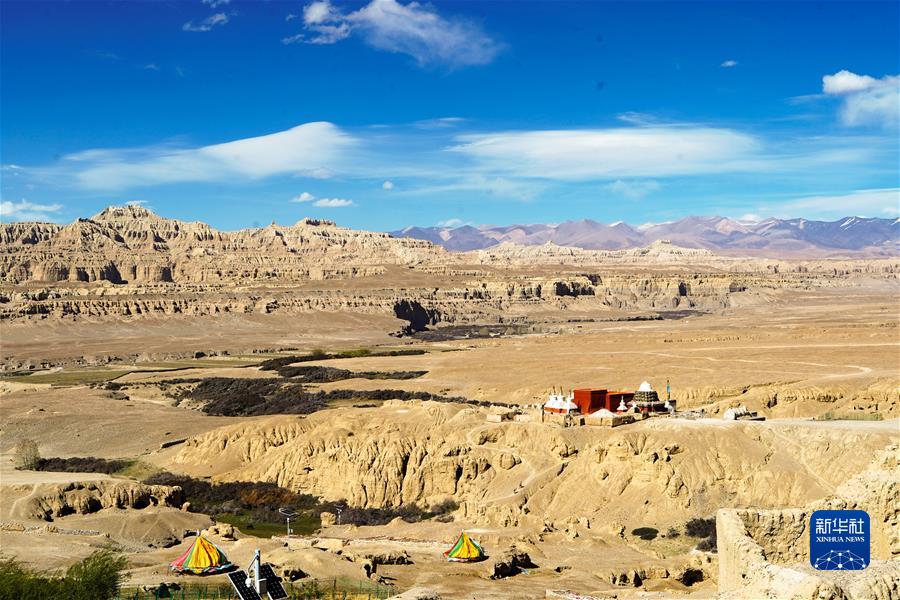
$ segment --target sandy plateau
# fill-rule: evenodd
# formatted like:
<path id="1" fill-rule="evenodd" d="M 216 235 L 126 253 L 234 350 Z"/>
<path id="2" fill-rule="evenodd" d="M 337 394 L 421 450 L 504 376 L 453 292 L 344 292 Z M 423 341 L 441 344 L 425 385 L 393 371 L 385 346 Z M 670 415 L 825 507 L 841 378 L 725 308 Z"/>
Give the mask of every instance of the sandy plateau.
<path id="1" fill-rule="evenodd" d="M 4 371 L 0 386 L 0 549 L 26 563 L 59 569 L 110 543 L 128 555 L 134 587 L 184 580 L 166 568 L 204 529 L 235 563 L 245 565 L 256 547 L 281 571 L 323 580 L 378 581 L 408 598 L 582 598 L 586 597 L 883 599 L 900 597 L 900 284 L 898 259 L 746 260 L 661 243 L 636 251 L 586 251 L 549 245 L 453 254 L 425 242 L 345 229 L 318 220 L 230 233 L 159 217 L 141 208 L 125 206 L 68 225 L 4 224 L 0 254 L 0 320 Z M 263 482 L 359 513 L 396 515 L 379 524 L 337 524 L 334 512 L 310 512 L 314 527 L 303 535 L 262 537 L 189 507 L 183 489 L 147 479 L 162 471 L 211 483 Z M 667 381 L 678 412 L 615 427 L 544 422 L 539 407 L 551 390 L 591 387 L 633 391 L 645 380 L 664 396 Z M 822 507 L 863 508 L 873 517 L 872 567 L 831 578 L 808 567 L 808 512 Z M 13 455 L 22 440 L 35 440 L 42 457 L 124 459 L 130 467 L 111 473 L 14 470 Z M 489 559 L 475 564 L 446 563 L 441 554 L 463 529 L 483 544 Z M 715 519 L 717 552 L 685 530 L 692 519 Z M 490 578 L 514 550 L 536 565 L 509 577 Z M 766 421 L 725 421 L 724 411 L 743 405 Z M 422 509 L 424 517 L 405 519 L 407 507 Z"/>

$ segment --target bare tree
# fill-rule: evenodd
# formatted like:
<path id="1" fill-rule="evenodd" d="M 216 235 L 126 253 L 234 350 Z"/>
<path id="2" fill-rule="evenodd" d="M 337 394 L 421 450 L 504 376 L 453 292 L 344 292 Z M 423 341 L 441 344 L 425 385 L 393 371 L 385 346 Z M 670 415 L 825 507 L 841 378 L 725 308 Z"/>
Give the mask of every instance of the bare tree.
<path id="1" fill-rule="evenodd" d="M 40 456 L 37 444 L 34 440 L 28 439 L 23 439 L 16 446 L 13 458 L 15 468 L 21 470 L 33 470 L 38 467 L 40 460 Z"/>

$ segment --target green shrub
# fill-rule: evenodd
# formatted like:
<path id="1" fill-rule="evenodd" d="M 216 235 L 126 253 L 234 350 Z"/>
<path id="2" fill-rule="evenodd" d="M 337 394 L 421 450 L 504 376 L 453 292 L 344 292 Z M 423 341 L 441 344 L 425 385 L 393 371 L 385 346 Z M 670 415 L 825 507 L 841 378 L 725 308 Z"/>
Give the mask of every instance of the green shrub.
<path id="1" fill-rule="evenodd" d="M 711 518 L 703 519 L 699 518 L 689 519 L 685 525 L 685 533 L 692 537 L 696 537 L 705 538 L 715 534 L 716 528 L 716 522 L 715 518 Z"/>
<path id="2" fill-rule="evenodd" d="M 632 530 L 632 534 L 644 540 L 652 540 L 656 538 L 659 532 L 657 529 L 649 527 L 640 527 Z"/>
<path id="3" fill-rule="evenodd" d="M 70 567 L 63 576 L 44 575 L 34 572 L 11 559 L 0 560 L 0 599 L 31 600 L 111 600 L 116 597 L 120 586 L 126 577 L 123 572 L 127 565 L 126 557 L 107 549 L 96 552 Z"/>

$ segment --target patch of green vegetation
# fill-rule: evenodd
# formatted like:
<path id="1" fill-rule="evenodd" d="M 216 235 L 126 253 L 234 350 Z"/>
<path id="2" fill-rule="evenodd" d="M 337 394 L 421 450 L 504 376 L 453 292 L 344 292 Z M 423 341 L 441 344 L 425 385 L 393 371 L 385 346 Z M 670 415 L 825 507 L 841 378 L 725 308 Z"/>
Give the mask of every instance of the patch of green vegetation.
<path id="1" fill-rule="evenodd" d="M 158 370 L 162 371 L 171 370 L 179 370 L 197 368 L 240 368 L 253 366 L 259 364 L 263 359 L 252 360 L 224 359 L 191 359 L 138 363 L 134 365 L 136 372 L 143 372 L 149 370 Z"/>
<path id="2" fill-rule="evenodd" d="M 17 374 L 0 377 L 0 380 L 17 383 L 44 384 L 50 384 L 54 386 L 66 386 L 83 385 L 107 382 L 123 376 L 131 372 L 127 370 L 98 370 L 66 371 L 44 372 L 36 372 L 25 375 Z"/>
<path id="3" fill-rule="evenodd" d="M 254 366 L 263 361 L 262 357 L 252 359 L 233 359 L 229 358 L 215 359 L 190 359 L 139 363 L 132 366 L 124 365 L 118 365 L 113 369 L 98 368 L 94 369 L 43 371 L 16 371 L 0 377 L 0 381 L 5 381 L 18 383 L 49 384 L 59 387 L 79 385 L 102 384 L 132 373 L 160 372 L 175 371 L 197 368 L 241 368 Z"/>
<path id="4" fill-rule="evenodd" d="M 286 520 L 278 522 L 261 521 L 254 517 L 253 513 L 249 511 L 242 511 L 236 514 L 222 513 L 214 515 L 217 521 L 231 524 L 244 534 L 262 538 L 270 538 L 276 535 L 286 535 Z M 300 513 L 291 519 L 291 527 L 292 533 L 300 535 L 310 535 L 321 527 L 321 522 L 319 516 L 310 511 Z"/>
<path id="5" fill-rule="evenodd" d="M 136 480 L 143 481 L 163 472 L 159 467 L 139 460 L 130 460 L 128 465 L 113 473 L 114 475 L 127 478 L 131 478 Z"/>
<path id="6" fill-rule="evenodd" d="M 410 356 L 427 354 L 425 349 L 398 349 L 373 351 L 367 347 L 330 353 L 322 349 L 315 349 L 305 355 L 292 355 L 280 356 L 263 361 L 258 366 L 263 370 L 273 370 L 293 364 L 312 361 L 356 358 L 367 357 Z"/>
<path id="7" fill-rule="evenodd" d="M 711 517 L 706 519 L 698 518 L 691 519 L 685 523 L 685 533 L 689 536 L 696 538 L 702 538 L 697 545 L 695 549 L 710 552 L 717 552 L 717 537 L 716 522 L 715 518 Z"/>
<path id="8" fill-rule="evenodd" d="M 47 598 L 55 598 L 69 600 L 111 600 L 117 597 L 121 583 L 125 580 L 124 570 L 127 565 L 127 558 L 109 549 L 105 549 L 93 553 L 88 557 L 68 568 L 63 576 L 44 575 L 34 572 L 21 565 L 13 559 L 0 560 L 0 598 L 23 600 L 41 600 Z"/>
<path id="9" fill-rule="evenodd" d="M 143 481 L 152 477 L 162 472 L 158 467 L 136 459 L 107 459 L 92 457 L 76 457 L 62 458 L 58 457 L 42 458 L 38 455 L 34 466 L 29 468 L 40 471 L 55 472 L 100 473 Z"/>
<path id="10" fill-rule="evenodd" d="M 884 419 L 883 415 L 879 413 L 838 413 L 831 411 L 829 411 L 813 419 L 816 421 L 836 421 L 840 420 L 861 421 L 883 421 Z"/>

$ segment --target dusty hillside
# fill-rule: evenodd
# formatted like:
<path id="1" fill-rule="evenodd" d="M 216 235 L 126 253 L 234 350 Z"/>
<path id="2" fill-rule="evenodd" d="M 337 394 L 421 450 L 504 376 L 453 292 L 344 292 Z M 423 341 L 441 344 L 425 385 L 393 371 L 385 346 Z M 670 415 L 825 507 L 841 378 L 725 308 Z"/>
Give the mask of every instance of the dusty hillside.
<path id="1" fill-rule="evenodd" d="M 662 419 L 614 430 L 591 427 L 560 429 L 538 423 L 486 424 L 483 410 L 431 403 L 388 403 L 379 409 L 345 409 L 303 417 L 277 417 L 261 422 L 229 426 L 191 439 L 173 460 L 173 467 L 228 480 L 271 481 L 285 487 L 365 507 L 399 506 L 405 504 L 432 505 L 451 497 L 459 502 L 465 517 L 483 525 L 539 527 L 544 521 L 563 523 L 572 518 L 586 518 L 599 524 L 662 525 L 709 513 L 722 505 L 771 507 L 802 504 L 831 493 L 843 482 L 868 465 L 871 454 L 889 444 L 897 423 L 877 424 L 851 431 L 830 424 L 768 425 Z M 859 446 L 862 452 L 835 455 L 834 448 L 844 443 Z"/>

